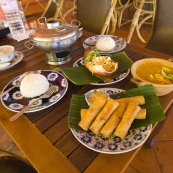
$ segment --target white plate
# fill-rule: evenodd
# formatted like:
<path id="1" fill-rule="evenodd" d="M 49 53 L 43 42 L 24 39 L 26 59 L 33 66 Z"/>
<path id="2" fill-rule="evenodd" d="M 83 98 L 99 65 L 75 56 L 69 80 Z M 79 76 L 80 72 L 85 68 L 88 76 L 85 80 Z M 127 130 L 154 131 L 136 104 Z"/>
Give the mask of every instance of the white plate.
<path id="1" fill-rule="evenodd" d="M 60 73 L 49 70 L 37 70 L 39 71 L 34 71 L 34 73 L 39 73 L 45 76 L 48 80 L 50 84 L 57 85 L 59 88 L 59 90 L 52 95 L 52 96 L 47 99 L 40 99 L 25 112 L 26 113 L 34 112 L 45 109 L 51 106 L 59 101 L 65 94 L 68 88 L 68 82 L 66 78 Z M 28 105 L 29 102 L 36 98 L 37 97 L 30 99 L 32 98 L 26 98 L 21 95 L 19 87 L 16 87 L 13 89 L 8 93 L 4 95 L 1 99 L 2 104 L 8 109 L 15 112 L 18 112 L 23 109 L 24 106 Z M 2 92 L 6 90 L 12 86 L 15 85 L 17 80 L 18 80 L 19 76 L 13 80 L 6 85 Z"/>
<path id="2" fill-rule="evenodd" d="M 2 63 L 2 66 L 0 63 L 0 70 L 5 70 L 11 68 L 17 64 L 22 60 L 24 56 L 22 52 L 18 51 L 14 51 L 14 58 L 12 59 L 13 60 L 8 63 Z"/>
<path id="3" fill-rule="evenodd" d="M 147 125 L 149 126 L 144 126 L 136 129 L 130 130 L 129 129 L 128 133 L 124 139 L 122 140 L 118 137 L 113 135 L 108 138 L 106 138 L 102 135 L 96 135 L 93 133 L 92 132 L 90 133 L 83 131 L 72 129 L 71 130 L 73 134 L 79 142 L 90 149 L 100 153 L 113 154 L 119 154 L 128 152 L 137 148 L 143 144 L 146 141 L 150 134 L 152 129 L 152 125 Z M 99 88 L 105 91 L 110 95 L 119 93 L 124 91 L 124 90 L 113 88 Z"/>
<path id="4" fill-rule="evenodd" d="M 130 71 L 130 69 L 123 71 L 120 75 L 110 80 L 97 82 L 98 83 L 91 83 L 91 85 L 106 85 L 116 83 L 122 80 L 127 77 Z M 80 66 L 84 65 L 83 61 L 83 57 L 79 59 L 73 64 L 73 67 Z"/>
<path id="5" fill-rule="evenodd" d="M 97 36 L 93 36 L 86 39 L 83 43 L 83 47 L 86 49 L 90 48 L 101 53 L 102 54 L 112 54 L 121 50 L 125 48 L 127 44 L 125 40 L 125 39 L 122 38 L 117 36 L 109 35 L 95 35 Z M 98 39 L 102 37 L 106 37 L 104 36 L 110 37 L 114 40 L 116 45 L 114 49 L 111 51 L 103 51 L 97 50 L 95 45 Z"/>

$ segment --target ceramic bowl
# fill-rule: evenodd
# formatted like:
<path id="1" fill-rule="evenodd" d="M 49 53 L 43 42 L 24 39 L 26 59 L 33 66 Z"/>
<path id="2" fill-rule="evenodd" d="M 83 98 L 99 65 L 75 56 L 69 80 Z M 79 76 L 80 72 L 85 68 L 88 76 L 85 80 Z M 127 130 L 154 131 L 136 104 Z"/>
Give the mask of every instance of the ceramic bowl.
<path id="1" fill-rule="evenodd" d="M 4 63 L 9 62 L 14 58 L 14 47 L 9 45 L 3 45 L 5 46 L 0 46 L 0 63 Z"/>
<path id="2" fill-rule="evenodd" d="M 104 91 L 100 89 L 95 89 L 88 91 L 85 95 L 85 99 L 88 105 L 91 106 L 94 101 L 100 94 L 104 94 L 105 96 L 109 98 L 109 95 Z"/>
<path id="3" fill-rule="evenodd" d="M 134 79 L 135 80 L 140 81 L 140 82 L 135 83 L 141 85 L 141 82 L 144 84 L 152 84 L 154 86 L 156 93 L 157 96 L 162 96 L 167 94 L 173 91 L 173 84 L 159 84 L 153 83 L 149 81 L 147 81 L 147 79 L 141 76 L 138 70 L 138 74 L 137 71 L 139 68 L 144 70 L 145 73 L 151 71 L 158 65 L 158 66 L 167 67 L 173 69 L 173 62 L 168 61 L 170 60 L 165 60 L 157 58 L 146 58 L 148 59 L 144 59 L 136 61 L 131 67 L 131 72 Z"/>

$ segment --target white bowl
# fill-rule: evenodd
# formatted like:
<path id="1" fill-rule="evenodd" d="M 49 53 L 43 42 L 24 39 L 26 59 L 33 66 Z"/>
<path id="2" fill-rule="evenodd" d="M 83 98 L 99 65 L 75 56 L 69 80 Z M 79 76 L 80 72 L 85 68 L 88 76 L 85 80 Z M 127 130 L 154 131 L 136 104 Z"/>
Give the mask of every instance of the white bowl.
<path id="1" fill-rule="evenodd" d="M 139 60 L 134 63 L 133 64 L 131 67 L 131 72 L 133 76 L 134 79 L 142 82 L 145 84 L 152 84 L 154 86 L 156 93 L 157 96 L 162 96 L 167 94 L 173 91 L 173 84 L 156 84 L 148 81 L 142 77 L 141 77 L 139 73 L 138 75 L 136 72 L 140 65 L 140 69 L 144 68 L 145 73 L 150 73 L 151 69 L 155 69 L 153 68 L 157 65 L 155 64 L 162 64 L 160 65 L 165 66 L 169 68 L 173 69 L 173 62 L 168 61 L 170 60 L 165 60 L 157 58 L 148 58 L 146 59 Z M 145 65 L 148 64 L 148 66 Z"/>
<path id="2" fill-rule="evenodd" d="M 14 47 L 9 45 L 3 45 L 5 46 L 0 46 L 0 63 L 4 63 L 9 62 L 13 59 L 14 55 Z"/>
<path id="3" fill-rule="evenodd" d="M 85 100 L 86 100 L 88 105 L 91 106 L 93 101 L 97 98 L 98 95 L 95 93 L 99 93 L 97 92 L 104 94 L 105 94 L 105 96 L 109 98 L 109 95 L 104 91 L 100 89 L 95 89 L 88 91 L 85 95 Z M 93 94 L 95 95 L 92 95 Z"/>

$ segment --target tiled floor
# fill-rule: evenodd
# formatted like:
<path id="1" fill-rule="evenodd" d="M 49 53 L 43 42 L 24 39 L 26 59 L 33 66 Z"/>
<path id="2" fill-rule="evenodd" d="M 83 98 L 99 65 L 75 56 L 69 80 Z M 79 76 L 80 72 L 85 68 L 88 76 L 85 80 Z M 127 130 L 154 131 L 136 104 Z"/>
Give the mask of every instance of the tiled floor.
<path id="1" fill-rule="evenodd" d="M 168 117 L 164 126 L 160 133 L 156 136 L 155 140 L 155 144 L 152 149 L 147 149 L 143 146 L 142 148 L 128 167 L 125 172 L 126 173 L 172 173 L 173 171 L 173 129 L 172 131 L 173 124 L 172 107 L 168 110 L 167 114 L 167 118 Z M 0 126 L 0 149 L 8 150 L 21 156 L 24 157 L 23 153 L 20 150 L 15 144 L 13 141 L 3 128 L 4 127 Z M 127 36 L 130 25 L 129 24 L 115 30 L 115 35 L 120 36 L 124 38 L 128 37 Z M 145 39 L 148 40 L 150 35 L 151 27 L 147 25 L 146 25 L 142 27 L 142 32 L 144 36 Z M 134 44 L 143 47 L 146 45 L 142 43 L 137 36 L 135 32 L 131 40 L 131 44 Z M 31 12 L 30 9 L 29 12 Z"/>

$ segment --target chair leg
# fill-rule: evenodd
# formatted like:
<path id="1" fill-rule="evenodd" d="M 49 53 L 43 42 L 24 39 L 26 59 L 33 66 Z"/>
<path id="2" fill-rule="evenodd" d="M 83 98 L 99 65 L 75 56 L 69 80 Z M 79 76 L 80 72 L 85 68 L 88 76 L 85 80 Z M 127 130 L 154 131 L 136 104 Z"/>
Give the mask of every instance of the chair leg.
<path id="1" fill-rule="evenodd" d="M 30 0 L 28 0 L 28 1 L 24 8 L 24 12 L 25 12 L 27 8 L 30 3 Z"/>
<path id="2" fill-rule="evenodd" d="M 133 4 L 134 3 L 130 3 L 126 5 L 124 5 L 126 6 L 120 9 L 117 8 L 118 21 L 117 25 L 119 29 L 122 25 L 124 25 L 128 23 L 132 21 L 130 20 L 126 19 L 128 20 L 124 19 L 125 21 L 127 21 L 122 24 L 121 23 L 123 19 L 123 13 L 125 9 L 130 8 Z"/>
<path id="3" fill-rule="evenodd" d="M 57 7 L 55 14 L 53 18 L 53 19 L 57 19 L 58 18 L 65 22 L 66 22 L 62 14 L 62 10 L 64 5 L 65 0 L 60 0 L 58 3 L 54 0 L 53 0 L 55 3 Z"/>
<path id="4" fill-rule="evenodd" d="M 41 16 L 43 17 L 47 11 L 51 4 L 53 0 L 49 0 L 46 6 L 44 11 L 43 12 Z"/>
<path id="5" fill-rule="evenodd" d="M 72 13 L 73 20 L 75 18 L 76 10 L 78 8 L 75 8 Z M 74 0 L 72 8 L 73 6 L 73 8 L 76 7 L 76 0 Z"/>
<path id="6" fill-rule="evenodd" d="M 28 0 L 28 1 L 23 10 L 24 10 L 24 13 L 28 7 L 30 3 L 30 0 Z M 36 0 L 37 3 L 44 9 L 46 8 L 41 4 L 39 0 Z"/>
<path id="7" fill-rule="evenodd" d="M 143 38 L 140 33 L 140 30 L 139 32 L 141 25 L 142 27 L 142 24 L 146 23 L 144 22 L 153 17 L 152 14 L 147 16 L 142 20 L 141 21 L 140 23 L 136 25 L 136 31 L 139 38 L 143 43 L 147 43 L 147 41 L 143 39 Z"/>
<path id="8" fill-rule="evenodd" d="M 138 22 L 139 17 L 141 13 L 141 9 L 137 9 L 137 10 L 134 15 L 134 17 L 131 24 L 129 33 L 128 34 L 127 39 L 127 43 L 130 43 L 131 39 L 132 36 L 135 28 Z"/>
<path id="9" fill-rule="evenodd" d="M 110 36 L 111 35 L 114 34 L 116 28 L 117 20 L 117 12 L 115 8 L 114 11 L 114 12 L 112 16 L 110 24 L 111 28 L 109 31 Z"/>
<path id="10" fill-rule="evenodd" d="M 134 15 L 131 25 L 129 33 L 127 37 L 127 43 L 129 43 L 133 34 L 135 28 L 139 19 L 139 17 L 141 13 L 142 7 L 143 9 L 144 1 L 146 0 L 141 0 L 139 6 Z"/>
<path id="11" fill-rule="evenodd" d="M 112 4 L 107 17 L 103 27 L 100 34 L 103 35 L 105 32 L 110 23 L 110 21 L 114 12 L 115 6 L 117 2 L 117 0 L 113 0 Z"/>

